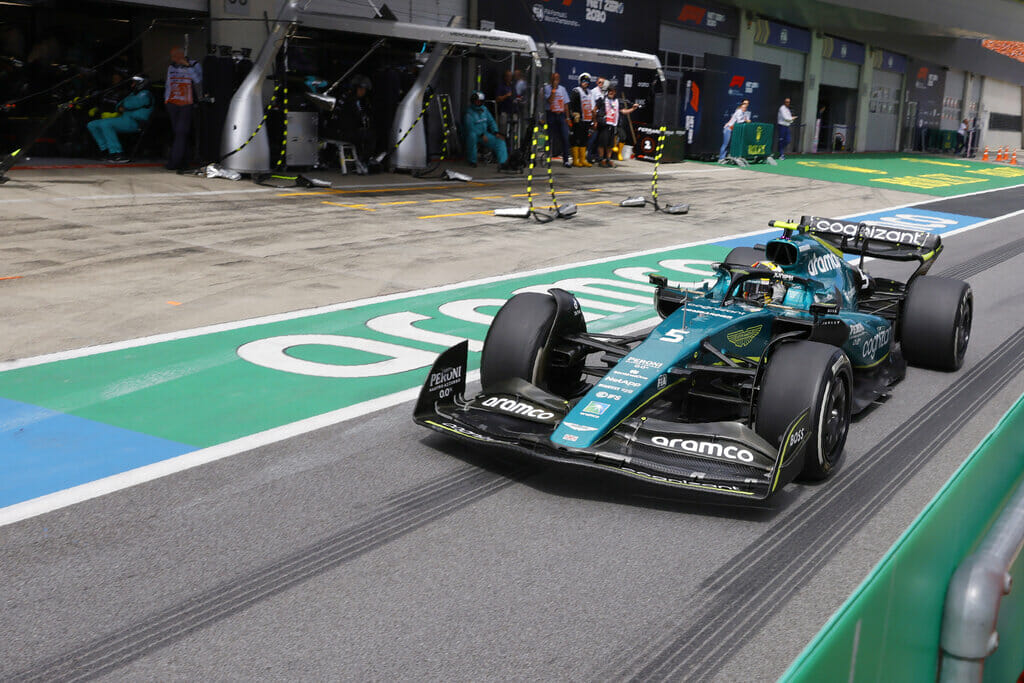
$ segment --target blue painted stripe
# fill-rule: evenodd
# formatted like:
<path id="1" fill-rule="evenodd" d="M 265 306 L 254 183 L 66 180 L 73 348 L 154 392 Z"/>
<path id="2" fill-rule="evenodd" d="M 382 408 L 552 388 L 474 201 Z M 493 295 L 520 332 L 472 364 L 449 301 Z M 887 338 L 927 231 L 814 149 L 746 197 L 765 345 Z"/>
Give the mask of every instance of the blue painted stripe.
<path id="1" fill-rule="evenodd" d="M 0 508 L 197 450 L 195 446 L 175 442 L 0 397 Z"/>

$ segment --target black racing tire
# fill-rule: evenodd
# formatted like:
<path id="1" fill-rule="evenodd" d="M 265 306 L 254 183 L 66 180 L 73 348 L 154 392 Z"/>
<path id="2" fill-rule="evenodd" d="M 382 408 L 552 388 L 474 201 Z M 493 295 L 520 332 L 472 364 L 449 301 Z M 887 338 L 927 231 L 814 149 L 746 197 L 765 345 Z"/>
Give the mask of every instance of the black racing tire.
<path id="1" fill-rule="evenodd" d="M 962 365 L 970 338 L 973 315 L 973 295 L 969 284 L 956 279 L 933 276 L 921 276 L 912 281 L 903 306 L 900 329 L 901 342 L 904 358 L 909 364 L 919 367 L 948 371 L 958 370 Z"/>
<path id="2" fill-rule="evenodd" d="M 528 292 L 515 295 L 505 303 L 496 315 L 485 338 L 481 359 L 481 384 L 484 392 L 509 379 L 520 378 L 554 394 L 567 398 L 576 393 L 581 385 L 582 368 L 552 367 L 549 350 L 559 341 L 552 332 L 556 322 L 557 306 L 555 298 L 548 294 Z"/>
<path id="3" fill-rule="evenodd" d="M 722 263 L 736 265 L 752 266 L 755 262 L 765 260 L 765 250 L 751 247 L 735 247 L 726 256 Z"/>
<path id="4" fill-rule="evenodd" d="M 807 341 L 782 343 L 769 357 L 759 390 L 755 431 L 773 445 L 779 448 L 791 424 L 808 406 L 810 422 L 803 437 L 806 443 L 804 461 L 800 477 L 807 480 L 822 480 L 830 476 L 841 458 L 848 433 L 851 416 L 852 369 L 849 360 L 841 349 L 831 345 Z"/>

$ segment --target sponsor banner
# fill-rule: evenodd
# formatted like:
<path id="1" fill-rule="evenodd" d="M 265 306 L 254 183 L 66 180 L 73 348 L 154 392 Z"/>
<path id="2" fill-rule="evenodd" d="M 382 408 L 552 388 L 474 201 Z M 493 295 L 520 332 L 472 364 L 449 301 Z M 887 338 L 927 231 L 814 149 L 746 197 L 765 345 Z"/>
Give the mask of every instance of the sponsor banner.
<path id="1" fill-rule="evenodd" d="M 750 100 L 749 112 L 753 123 L 774 124 L 778 107 L 778 97 L 780 69 L 777 65 L 705 53 L 705 69 L 695 80 L 698 86 L 686 106 L 687 126 L 692 116 L 694 124 L 694 138 L 689 153 L 698 155 L 717 154 L 723 140 L 723 127 L 744 98 Z"/>
<path id="2" fill-rule="evenodd" d="M 656 52 L 658 29 L 657 14 L 650 11 L 642 0 L 534 0 L 530 2 L 479 2 L 481 21 L 498 29 L 531 35 L 539 44 L 548 42 L 616 51 L 626 49 L 650 54 Z M 569 92 L 578 85 L 578 76 L 585 72 L 617 81 L 620 95 L 631 103 L 638 103 L 642 108 L 632 115 L 635 120 L 649 113 L 655 76 L 653 71 L 586 61 L 558 60 L 555 70 L 561 75 L 561 83 Z"/>
<path id="3" fill-rule="evenodd" d="M 794 50 L 805 53 L 809 52 L 811 44 L 811 34 L 809 30 L 785 24 L 764 19 L 756 21 L 754 39 L 756 43 Z"/>
<path id="4" fill-rule="evenodd" d="M 908 63 L 908 73 L 906 89 L 907 99 L 917 103 L 917 117 L 916 126 L 917 130 L 929 128 L 939 128 L 941 124 L 946 72 L 940 66 L 933 64 L 913 59 Z"/>
<path id="5" fill-rule="evenodd" d="M 689 29 L 702 31 L 730 37 L 738 35 L 739 29 L 739 9 L 723 6 L 701 0 L 696 2 L 685 0 L 676 0 L 661 2 L 661 22 L 676 25 Z"/>
<path id="6" fill-rule="evenodd" d="M 539 41 L 614 50 L 629 49 L 653 53 L 652 35 L 657 36 L 657 18 L 646 9 L 646 4 L 638 0 L 575 0 L 569 3 L 553 0 L 534 0 L 530 2 L 480 2 L 480 18 L 482 22 L 492 22 L 496 29 L 529 34 Z"/>
<path id="7" fill-rule="evenodd" d="M 873 69 L 893 72 L 904 73 L 907 68 L 907 57 L 887 51 L 877 49 L 873 52 L 872 61 Z"/>
<path id="8" fill-rule="evenodd" d="M 865 48 L 863 44 L 843 39 L 830 36 L 826 36 L 823 42 L 823 57 L 830 59 L 860 64 L 865 63 Z"/>

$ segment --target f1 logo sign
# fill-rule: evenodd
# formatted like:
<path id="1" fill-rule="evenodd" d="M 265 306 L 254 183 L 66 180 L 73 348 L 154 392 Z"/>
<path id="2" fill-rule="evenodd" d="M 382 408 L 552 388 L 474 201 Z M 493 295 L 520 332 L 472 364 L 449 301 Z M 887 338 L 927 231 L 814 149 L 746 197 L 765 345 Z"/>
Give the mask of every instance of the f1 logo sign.
<path id="1" fill-rule="evenodd" d="M 700 25 L 703 21 L 704 17 L 707 10 L 705 8 L 693 5 L 687 4 L 683 6 L 683 7 L 677 19 L 680 22 L 690 22 Z"/>
<path id="2" fill-rule="evenodd" d="M 742 75 L 736 75 L 732 77 L 728 88 L 740 87 L 744 85 L 745 79 Z"/>

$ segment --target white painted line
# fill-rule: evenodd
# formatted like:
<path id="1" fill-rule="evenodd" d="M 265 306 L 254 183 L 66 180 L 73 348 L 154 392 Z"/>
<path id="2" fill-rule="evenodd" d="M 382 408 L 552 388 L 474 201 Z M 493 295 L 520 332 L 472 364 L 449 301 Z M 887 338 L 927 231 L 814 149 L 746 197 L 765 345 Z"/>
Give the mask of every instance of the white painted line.
<path id="1" fill-rule="evenodd" d="M 498 282 L 568 269 L 589 266 L 626 258 L 631 258 L 722 241 L 777 232 L 776 227 L 763 230 L 732 234 L 703 240 L 586 261 L 466 281 L 417 290 L 396 293 L 341 303 L 190 329 L 53 353 L 9 361 L 0 362 L 0 372 L 71 359 L 193 337 L 324 314 L 370 305 Z M 894 206 L 867 212 L 862 212 L 836 217 L 842 219 L 864 213 L 873 213 L 915 206 L 938 200 L 931 198 L 918 202 Z M 941 199 L 952 199 L 986 193 L 999 190 L 985 190 Z M 977 227 L 1017 214 L 1009 214 L 972 226 Z"/>
<path id="2" fill-rule="evenodd" d="M 323 428 L 412 400 L 418 396 L 419 386 L 203 449 L 9 506 L 0 509 L 0 526 L 11 524 L 94 498 Z M 588 261 L 576 265 L 562 266 L 462 283 L 308 310 L 314 313 L 303 311 L 156 336 L 48 355 L 0 365 L 4 370 L 69 358 L 91 355 L 121 348 L 130 348 L 144 344 L 196 336 L 224 329 L 235 329 L 246 324 L 257 324 L 350 308 L 380 301 L 387 301 L 466 286 L 510 279 L 525 275 L 588 265 L 740 237 L 776 232 L 775 228 L 766 230 L 721 237 L 683 245 Z M 661 317 L 653 317 L 612 330 L 608 334 L 629 334 L 656 325 Z M 947 235 L 970 231 L 991 223 L 1024 214 L 1023 210 L 987 220 L 945 234 Z M 479 370 L 467 373 L 467 381 L 476 381 L 479 377 Z M 885 211 L 917 204 L 908 204 L 878 211 Z"/>
<path id="3" fill-rule="evenodd" d="M 982 221 L 977 223 L 950 231 L 942 234 L 942 237 L 946 237 L 955 235 L 982 227 L 991 223 L 1019 216 L 1024 214 L 1024 209 L 1022 209 L 1014 212 Z"/>
<path id="4" fill-rule="evenodd" d="M 206 448 L 186 453 L 182 455 L 8 506 L 0 509 L 0 526 L 4 526 L 189 469 L 356 418 L 415 399 L 419 396 L 420 387 L 414 387 L 381 397 Z M 608 334 L 629 334 L 655 325 L 662 320 L 659 316 L 611 330 Z M 466 381 L 471 382 L 479 380 L 480 370 L 467 372 Z"/>
<path id="5" fill-rule="evenodd" d="M 617 260 L 637 257 L 744 237 L 778 232 L 777 228 L 769 228 L 765 230 L 721 236 L 699 241 L 635 252 L 574 263 L 466 281 L 457 283 L 357 300 L 342 303 L 202 327 L 48 354 L 17 360 L 0 362 L 0 372 L 87 356 L 238 329 L 246 327 L 269 324 L 306 317 L 331 313 L 365 306 L 509 280 L 604 263 Z"/>
<path id="6" fill-rule="evenodd" d="M 351 406 L 330 412 L 168 459 L 5 507 L 0 509 L 0 527 L 159 478 L 335 424 L 413 399 L 418 395 L 419 386 Z M 467 374 L 467 381 L 479 378 L 479 370 Z"/>

